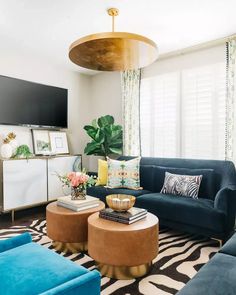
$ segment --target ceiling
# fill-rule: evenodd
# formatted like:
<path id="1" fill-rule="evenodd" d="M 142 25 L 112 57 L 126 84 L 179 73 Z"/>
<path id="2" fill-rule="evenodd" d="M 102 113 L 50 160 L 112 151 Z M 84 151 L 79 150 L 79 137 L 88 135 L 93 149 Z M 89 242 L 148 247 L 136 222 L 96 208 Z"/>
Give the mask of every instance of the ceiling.
<path id="1" fill-rule="evenodd" d="M 116 19 L 115 31 L 126 31 L 144 35 L 154 40 L 158 46 L 161 54 L 230 35 L 236 33 L 236 0 L 230 0 L 109 0 L 6 0 L 0 0 L 0 50 L 14 49 L 25 54 L 29 53 L 41 59 L 51 60 L 50 62 L 70 69 L 93 75 L 94 71 L 85 70 L 72 64 L 68 57 L 68 48 L 71 43 L 84 35 L 111 30 L 111 19 L 106 12 L 106 8 L 116 7 L 120 10 L 120 14 Z"/>

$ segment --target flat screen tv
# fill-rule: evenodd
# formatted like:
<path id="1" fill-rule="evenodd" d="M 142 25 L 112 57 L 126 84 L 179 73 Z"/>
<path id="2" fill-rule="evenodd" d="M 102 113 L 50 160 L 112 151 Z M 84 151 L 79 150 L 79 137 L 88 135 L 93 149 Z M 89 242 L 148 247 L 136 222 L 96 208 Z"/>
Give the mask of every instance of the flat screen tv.
<path id="1" fill-rule="evenodd" d="M 67 100 L 68 90 L 62 88 L 45 85 L 9 77 L 0 76 L 0 124 L 46 127 L 53 127 L 67 128 Z"/>

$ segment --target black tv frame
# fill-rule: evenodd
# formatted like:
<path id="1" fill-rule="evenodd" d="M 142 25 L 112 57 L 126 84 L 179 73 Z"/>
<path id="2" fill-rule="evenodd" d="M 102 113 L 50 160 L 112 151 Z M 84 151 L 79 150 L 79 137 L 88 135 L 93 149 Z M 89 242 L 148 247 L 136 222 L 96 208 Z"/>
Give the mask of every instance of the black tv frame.
<path id="1" fill-rule="evenodd" d="M 68 90 L 69 89 L 60 87 L 36 82 L 27 80 L 14 77 L 12 77 L 4 75 L 0 75 L 0 77 L 11 78 L 9 79 L 19 80 L 27 82 L 34 84 L 51 87 L 57 88 L 61 89 L 66 90 L 67 95 L 66 102 L 66 126 L 50 126 L 42 125 L 24 124 L 18 124 L 2 123 L 0 120 L 0 125 L 9 126 L 18 126 L 30 128 L 52 129 L 56 130 L 57 129 L 68 129 Z"/>

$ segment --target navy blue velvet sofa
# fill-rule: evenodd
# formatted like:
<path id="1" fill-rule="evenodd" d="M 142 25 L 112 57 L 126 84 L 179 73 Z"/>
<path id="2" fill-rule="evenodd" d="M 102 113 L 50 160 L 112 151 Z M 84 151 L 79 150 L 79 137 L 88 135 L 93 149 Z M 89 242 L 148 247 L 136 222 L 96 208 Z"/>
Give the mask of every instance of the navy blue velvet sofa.
<path id="1" fill-rule="evenodd" d="M 222 240 L 227 240 L 232 234 L 235 222 L 236 200 L 236 173 L 234 164 L 230 161 L 208 160 L 179 159 L 167 158 L 156 158 L 142 157 L 140 167 L 140 179 L 143 190 L 115 189 L 111 189 L 101 186 L 92 187 L 88 189 L 88 194 L 99 198 L 105 202 L 106 195 L 120 193 L 130 194 L 136 196 L 136 207 L 144 208 L 159 217 L 160 225 L 187 232 L 201 234 L 210 237 Z M 166 171 L 176 174 L 189 175 L 203 175 L 199 193 L 199 199 L 194 199 L 185 197 L 169 195 L 164 195 L 160 193 L 163 184 Z M 128 160 L 134 158 L 122 156 L 118 160 Z"/>
<path id="2" fill-rule="evenodd" d="M 200 269 L 200 271 L 186 284 L 184 288 L 180 290 L 177 294 L 180 295 L 201 295 L 205 294 L 210 295 L 236 295 L 236 279 L 235 281 L 236 273 L 236 233 L 232 237 L 212 259 Z"/>

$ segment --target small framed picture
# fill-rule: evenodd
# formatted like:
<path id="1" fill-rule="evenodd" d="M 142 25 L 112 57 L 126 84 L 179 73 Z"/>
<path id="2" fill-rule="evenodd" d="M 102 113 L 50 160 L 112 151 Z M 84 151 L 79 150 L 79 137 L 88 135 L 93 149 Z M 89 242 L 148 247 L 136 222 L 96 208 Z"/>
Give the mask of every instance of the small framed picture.
<path id="1" fill-rule="evenodd" d="M 49 131 L 49 135 L 51 146 L 52 153 L 57 154 L 68 154 L 69 152 L 67 138 L 66 132 L 62 131 Z"/>
<path id="2" fill-rule="evenodd" d="M 50 141 L 49 133 L 48 130 L 32 129 L 33 146 L 35 155 L 50 155 L 52 152 Z"/>

